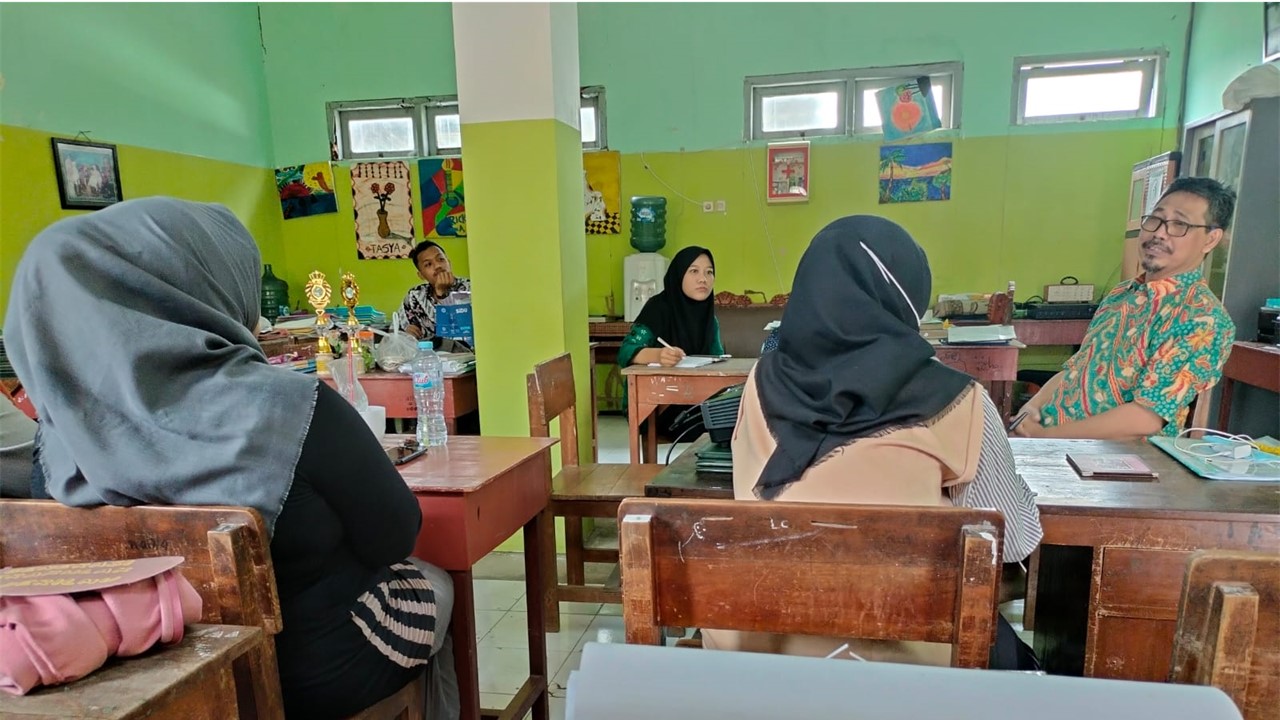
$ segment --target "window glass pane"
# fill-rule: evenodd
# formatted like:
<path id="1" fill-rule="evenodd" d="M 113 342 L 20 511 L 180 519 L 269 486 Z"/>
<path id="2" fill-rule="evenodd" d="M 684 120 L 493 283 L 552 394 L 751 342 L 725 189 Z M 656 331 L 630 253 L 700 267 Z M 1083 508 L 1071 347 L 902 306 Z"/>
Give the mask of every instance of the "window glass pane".
<path id="1" fill-rule="evenodd" d="M 348 131 L 352 153 L 390 153 L 413 152 L 415 148 L 412 118 L 379 118 L 377 119 L 359 119 L 348 121 Z"/>
<path id="2" fill-rule="evenodd" d="M 862 90 L 862 103 L 860 111 L 863 128 L 870 130 L 881 127 L 882 122 L 875 94 L 887 86 L 881 86 Z M 940 117 L 945 118 L 945 99 L 943 85 L 939 82 L 932 82 L 931 87 L 931 93 Z M 944 127 L 951 125 L 944 121 Z"/>
<path id="3" fill-rule="evenodd" d="M 840 113 L 839 93 L 833 91 L 825 92 L 764 97 L 762 101 L 762 131 L 767 132 L 776 132 L 799 131 L 815 129 L 837 129 Z"/>
<path id="4" fill-rule="evenodd" d="M 1131 111 L 1138 111 L 1143 105 L 1142 93 L 1144 74 L 1140 69 L 1126 72 L 1081 74 L 1077 75 L 1030 78 L 1027 82 L 1024 112 L 1026 118 Z"/>
<path id="5" fill-rule="evenodd" d="M 437 149 L 460 149 L 462 142 L 460 127 L 460 117 L 458 113 L 436 115 L 434 121 Z"/>
<path id="6" fill-rule="evenodd" d="M 591 106 L 582 106 L 580 109 L 580 116 L 581 138 L 583 143 L 596 143 L 597 137 L 596 116 L 595 107 Z"/>

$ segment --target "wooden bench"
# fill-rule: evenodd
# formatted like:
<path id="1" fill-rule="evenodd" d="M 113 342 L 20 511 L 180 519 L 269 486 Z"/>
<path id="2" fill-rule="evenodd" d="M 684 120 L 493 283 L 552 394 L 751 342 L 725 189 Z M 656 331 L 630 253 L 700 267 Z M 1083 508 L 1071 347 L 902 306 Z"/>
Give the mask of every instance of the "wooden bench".
<path id="1" fill-rule="evenodd" d="M 591 549 L 584 547 L 584 518 L 616 518 L 620 502 L 626 498 L 643 496 L 647 485 L 663 468 L 656 465 L 644 466 L 624 464 L 579 464 L 573 368 L 571 356 L 567 353 L 537 365 L 527 377 L 530 434 L 534 437 L 550 437 L 550 423 L 559 418 L 562 469 L 553 479 L 542 543 L 545 593 L 544 602 L 547 631 L 559 631 L 559 602 L 564 601 L 621 603 L 621 588 L 585 584 L 585 563 L 618 563 L 618 551 L 611 549 Z M 554 521 L 556 517 L 565 517 L 566 583 L 560 583 L 556 563 Z"/>
<path id="2" fill-rule="evenodd" d="M 235 693 L 240 717 L 272 719 L 284 717 L 273 636 L 281 630 L 280 609 L 264 524 L 258 512 L 244 507 L 210 506 L 69 508 L 51 500 L 0 500 L 0 566 L 21 566 L 113 560 L 172 555 L 186 558 L 180 570 L 204 599 L 201 622 L 262 628 L 263 639 L 233 662 Z M 66 696 L 78 695 L 88 704 L 105 700 L 93 694 L 98 684 L 77 682 L 59 691 Z M 159 706 L 168 704 L 170 688 L 158 677 L 139 675 L 137 682 L 149 683 Z M 121 659 L 119 666 L 125 673 L 148 673 L 147 665 Z M 180 655 L 185 644 L 169 649 Z"/>
<path id="3" fill-rule="evenodd" d="M 265 523 L 254 509 L 225 506 L 160 506 L 71 508 L 49 500 L 0 500 L 0 567 L 82 562 L 168 555 L 185 557 L 181 571 L 203 597 L 202 622 L 261 628 L 257 642 L 233 660 L 234 694 L 240 717 L 274 720 L 284 717 L 273 636 L 283 627 Z M 177 646 L 144 656 L 155 661 L 143 664 L 135 659 L 113 660 L 111 682 L 92 681 L 99 672 L 57 690 L 63 710 L 80 701 L 91 707 L 106 695 L 118 706 L 116 692 L 125 687 L 155 696 L 148 702 L 134 703 L 142 717 L 198 718 L 193 709 L 211 688 L 224 684 L 220 665 L 191 666 L 188 672 L 175 676 L 153 672 L 152 665 L 186 667 L 191 643 L 185 640 Z M 422 720 L 425 700 L 425 673 L 393 695 L 354 716 L 351 720 Z M 211 720 L 229 718 L 227 699 L 212 705 Z M 5 709 L 0 715 L 21 717 L 27 708 Z"/>
<path id="4" fill-rule="evenodd" d="M 1230 551 L 1198 551 L 1189 557 L 1180 603 L 1170 677 L 1171 682 L 1211 685 L 1224 691 L 1235 703 L 1246 720 L 1280 720 L 1280 557 L 1271 554 Z"/>
<path id="5" fill-rule="evenodd" d="M 945 507 L 919 507 L 643 498 L 623 501 L 619 513 L 626 642 L 636 644 L 662 644 L 662 627 L 689 627 L 882 640 L 921 641 L 952 644 L 951 663 L 955 667 L 986 668 L 994 639 L 1004 520 L 998 511 Z"/>

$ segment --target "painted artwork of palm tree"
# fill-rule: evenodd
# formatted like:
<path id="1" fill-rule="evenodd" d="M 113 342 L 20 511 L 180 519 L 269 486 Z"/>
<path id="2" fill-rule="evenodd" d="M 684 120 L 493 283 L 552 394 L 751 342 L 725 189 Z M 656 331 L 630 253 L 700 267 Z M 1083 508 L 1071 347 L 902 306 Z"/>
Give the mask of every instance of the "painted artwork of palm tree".
<path id="1" fill-rule="evenodd" d="M 879 179 L 879 200 L 880 204 L 949 200 L 951 193 L 952 165 L 952 143 L 930 143 L 912 145 L 882 146 L 880 150 Z"/>

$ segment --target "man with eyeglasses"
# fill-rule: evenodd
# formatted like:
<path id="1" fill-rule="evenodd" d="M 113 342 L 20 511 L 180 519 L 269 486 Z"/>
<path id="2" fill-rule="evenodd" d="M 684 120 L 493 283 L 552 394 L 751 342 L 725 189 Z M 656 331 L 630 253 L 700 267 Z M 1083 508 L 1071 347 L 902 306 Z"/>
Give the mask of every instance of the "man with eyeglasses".
<path id="1" fill-rule="evenodd" d="M 1205 258 L 1221 241 L 1234 212 L 1235 192 L 1210 178 L 1190 177 L 1173 181 L 1150 214 L 1142 217 L 1140 237 L 1142 274 L 1117 286 L 1102 300 L 1077 354 L 1023 407 L 1023 416 L 1013 433 L 1024 437 L 1134 439 L 1158 434 L 1175 435 L 1185 422 L 1189 402 L 1218 381 L 1235 337 L 1235 327 L 1225 309 L 1204 281 L 1200 270 Z"/>

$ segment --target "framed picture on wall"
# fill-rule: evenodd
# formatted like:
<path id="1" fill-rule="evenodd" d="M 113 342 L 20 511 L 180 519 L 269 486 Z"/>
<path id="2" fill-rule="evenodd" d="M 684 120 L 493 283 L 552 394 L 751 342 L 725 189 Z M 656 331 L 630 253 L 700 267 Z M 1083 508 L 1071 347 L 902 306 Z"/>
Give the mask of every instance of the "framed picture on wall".
<path id="1" fill-rule="evenodd" d="M 57 138 L 52 138 L 53 157 L 62 209 L 77 209 L 96 210 L 121 201 L 122 195 L 116 145 Z"/>
<path id="2" fill-rule="evenodd" d="M 1264 26 L 1264 62 L 1280 59 L 1280 2 L 1263 2 Z"/>
<path id="3" fill-rule="evenodd" d="M 767 203 L 784 203 L 807 202 L 809 198 L 809 169 L 810 145 L 808 141 L 799 142 L 779 143 L 770 144 L 767 149 Z"/>

